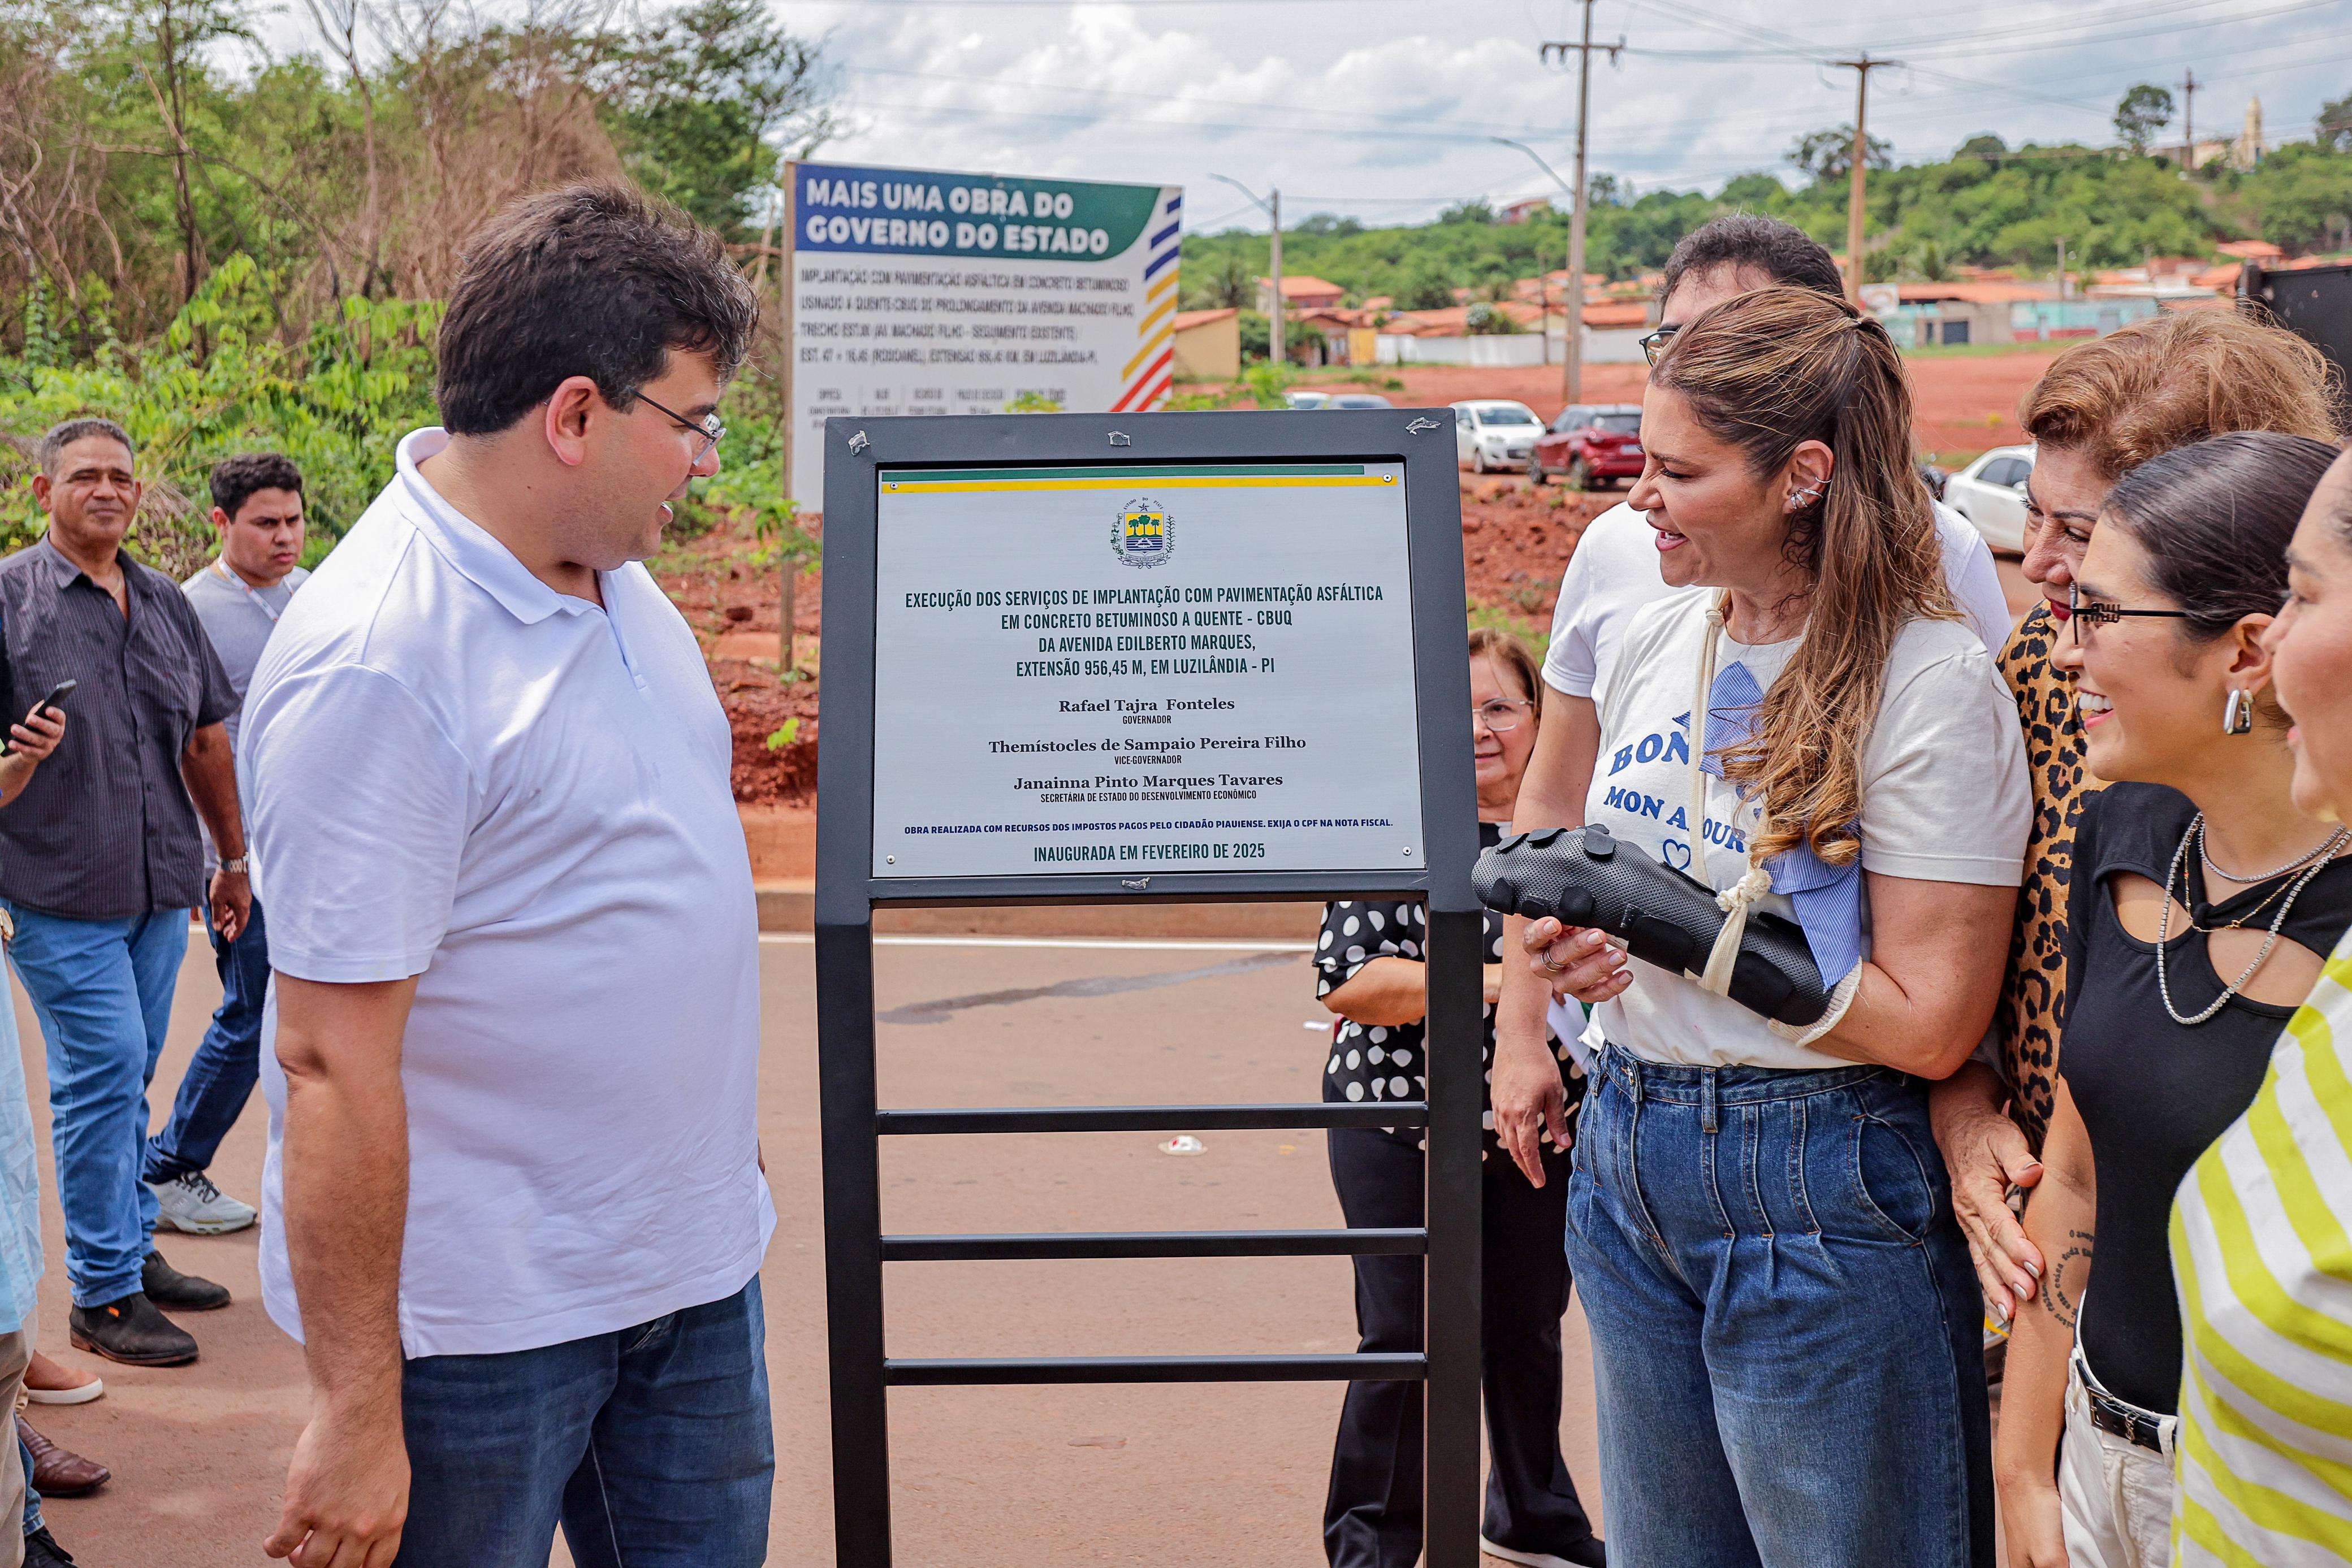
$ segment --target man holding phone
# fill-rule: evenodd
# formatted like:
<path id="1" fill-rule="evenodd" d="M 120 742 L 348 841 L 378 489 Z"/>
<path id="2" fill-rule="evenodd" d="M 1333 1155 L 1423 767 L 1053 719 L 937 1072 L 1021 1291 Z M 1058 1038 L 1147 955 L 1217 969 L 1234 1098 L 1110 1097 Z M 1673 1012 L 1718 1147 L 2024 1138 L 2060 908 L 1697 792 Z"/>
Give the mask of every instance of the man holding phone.
<path id="1" fill-rule="evenodd" d="M 220 1191 L 206 1173 L 223 1138 L 239 1117 L 257 1077 L 259 1042 L 269 968 L 263 908 L 255 899 L 243 930 L 232 937 L 216 928 L 210 932 L 224 997 L 181 1082 L 167 1125 L 147 1142 L 143 1177 L 158 1197 L 158 1225 L 191 1234 L 220 1234 L 245 1228 L 257 1218 L 255 1208 Z M 293 461 L 279 453 L 247 453 L 221 460 L 210 473 L 211 518 L 221 538 L 220 555 L 182 584 L 240 700 L 279 618 L 309 572 L 299 565 L 305 537 L 303 478 Z M 233 747 L 238 737 L 239 713 L 224 720 Z M 208 835 L 205 845 L 208 873 L 219 863 Z"/>
<path id="2" fill-rule="evenodd" d="M 76 1346 L 132 1365 L 172 1365 L 195 1360 L 197 1342 L 157 1309 L 200 1310 L 227 1304 L 226 1288 L 174 1271 L 152 1247 L 157 1199 L 139 1177 L 149 1117 L 146 1092 L 164 1040 L 192 907 L 206 902 L 217 930 L 231 940 L 245 929 L 250 895 L 230 744 L 222 724 L 238 699 L 191 605 L 170 578 L 137 562 L 121 548 L 142 496 L 130 436 L 110 420 L 68 420 L 43 436 L 32 488 L 49 522 L 43 539 L 0 562 L 0 632 L 8 676 L 0 711 L 33 716 L 10 730 L 15 755 L 0 762 L 0 907 L 16 925 L 7 956 L 32 1001 L 47 1040 L 54 1147 L 72 1292 L 69 1337 Z M 205 886 L 198 814 L 226 858 Z M 70 725 L 46 712 L 46 695 L 70 680 L 76 686 L 58 703 Z"/>

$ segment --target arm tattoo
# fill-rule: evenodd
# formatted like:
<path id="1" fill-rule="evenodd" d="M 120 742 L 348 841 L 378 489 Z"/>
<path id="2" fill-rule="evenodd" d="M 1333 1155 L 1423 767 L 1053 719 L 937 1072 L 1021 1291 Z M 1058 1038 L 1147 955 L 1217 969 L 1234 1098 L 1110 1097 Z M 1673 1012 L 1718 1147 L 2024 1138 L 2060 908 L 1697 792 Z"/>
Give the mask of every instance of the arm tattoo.
<path id="1" fill-rule="evenodd" d="M 2081 1300 L 2092 1262 L 2095 1237 L 2093 1232 L 2070 1228 L 2065 1246 L 2053 1264 L 2048 1281 L 2037 1296 L 2047 1313 L 2070 1333 L 2075 1330 Z"/>

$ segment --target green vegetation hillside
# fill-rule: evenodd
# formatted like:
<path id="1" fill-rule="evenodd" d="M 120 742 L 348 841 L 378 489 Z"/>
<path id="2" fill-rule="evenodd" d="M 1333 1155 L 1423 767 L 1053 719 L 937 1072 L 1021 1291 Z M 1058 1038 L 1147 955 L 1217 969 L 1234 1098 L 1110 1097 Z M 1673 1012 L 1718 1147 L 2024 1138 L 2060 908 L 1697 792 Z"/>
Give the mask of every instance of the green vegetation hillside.
<path id="1" fill-rule="evenodd" d="M 2006 147 L 1997 135 L 1978 135 L 1944 161 L 1873 169 L 1867 194 L 1865 269 L 1871 278 L 1941 277 L 1959 265 L 2011 266 L 2029 274 L 2053 272 L 2063 236 L 2070 267 L 2136 267 L 2152 256 L 2210 256 L 2219 241 L 2263 237 L 2294 254 L 2347 246 L 2352 227 L 2352 131 L 2323 115 L 2321 139 L 2282 145 L 2249 172 L 2210 163 L 2188 177 L 2169 158 L 2076 145 Z M 1323 214 L 1285 233 L 1285 270 L 1327 277 L 1360 297 L 1391 295 L 1406 308 L 1448 306 L 1454 287 L 1502 293 L 1512 280 L 1566 265 L 1568 214 L 1541 211 L 1526 224 L 1502 225 L 1482 202 L 1463 202 L 1427 225 L 1373 228 Z M 1782 216 L 1842 252 L 1847 230 L 1847 128 L 1806 137 L 1790 155 L 1790 180 L 1761 171 L 1737 176 L 1714 195 L 1654 190 L 1627 201 L 1622 183 L 1604 174 L 1594 179 L 1587 269 L 1623 278 L 1660 266 L 1684 233 L 1720 213 L 1741 208 Z M 1268 267 L 1266 235 L 1234 231 L 1184 240 L 1185 294 L 1192 306 L 1254 303 L 1253 280 Z"/>

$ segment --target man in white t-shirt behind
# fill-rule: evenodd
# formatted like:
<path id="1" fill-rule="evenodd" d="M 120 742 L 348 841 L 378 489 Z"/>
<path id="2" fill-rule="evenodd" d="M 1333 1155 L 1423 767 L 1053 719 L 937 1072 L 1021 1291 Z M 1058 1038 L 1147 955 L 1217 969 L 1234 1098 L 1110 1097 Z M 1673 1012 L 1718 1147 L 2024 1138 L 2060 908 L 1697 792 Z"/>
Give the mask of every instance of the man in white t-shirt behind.
<path id="1" fill-rule="evenodd" d="M 1547 688 L 1537 751 L 1530 761 L 1517 816 L 1530 821 L 1528 789 L 1537 791 L 1564 815 L 1545 815 L 1544 821 L 1580 822 L 1601 740 L 1594 695 L 1604 689 L 1621 643 L 1636 612 L 1673 592 L 1659 573 L 1655 532 L 1632 506 L 1620 503 L 1591 521 L 1580 538 L 1562 579 L 1543 674 Z M 1661 281 L 1661 325 L 1643 343 L 1653 361 L 1680 328 L 1724 300 L 1776 284 L 1809 287 L 1838 297 L 1844 280 L 1829 251 L 1791 225 L 1760 214 L 1735 212 L 1686 234 L 1669 256 Z M 1948 584 L 1967 623 L 1996 658 L 2011 635 L 2011 620 L 1989 547 L 1971 524 L 1939 503 L 1934 508 Z M 1564 1002 L 1551 1002 L 1552 1025 L 1561 1039 L 1576 1040 L 1584 1027 Z"/>
<path id="2" fill-rule="evenodd" d="M 269 903 L 274 982 L 262 1080 L 271 1110 L 260 1266 L 267 1309 L 305 1344 L 314 1398 L 268 1552 L 308 1563 L 545 1568 L 558 1521 L 582 1568 L 754 1568 L 764 1562 L 773 1462 L 758 1269 L 775 1220 L 756 1142 L 757 932 L 749 861 L 730 788 L 731 735 L 692 633 L 644 565 L 689 480 L 717 471 L 718 399 L 748 348 L 758 307 L 714 235 L 628 189 L 583 184 L 513 204 L 468 246 L 437 340 L 443 422 L 400 443 L 395 477 L 285 612 L 247 698 L 240 755 Z"/>

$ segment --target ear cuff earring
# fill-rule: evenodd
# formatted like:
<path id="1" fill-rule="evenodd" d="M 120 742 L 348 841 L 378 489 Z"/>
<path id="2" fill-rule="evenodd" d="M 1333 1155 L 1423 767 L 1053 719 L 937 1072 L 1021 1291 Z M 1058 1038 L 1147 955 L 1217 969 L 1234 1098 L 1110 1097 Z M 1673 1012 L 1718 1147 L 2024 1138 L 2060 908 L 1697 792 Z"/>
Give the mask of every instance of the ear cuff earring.
<path id="1" fill-rule="evenodd" d="M 1820 498 L 1825 487 L 1823 484 L 1818 483 L 1803 490 L 1792 490 L 1790 495 L 1786 509 L 1792 513 L 1811 505 Z"/>

